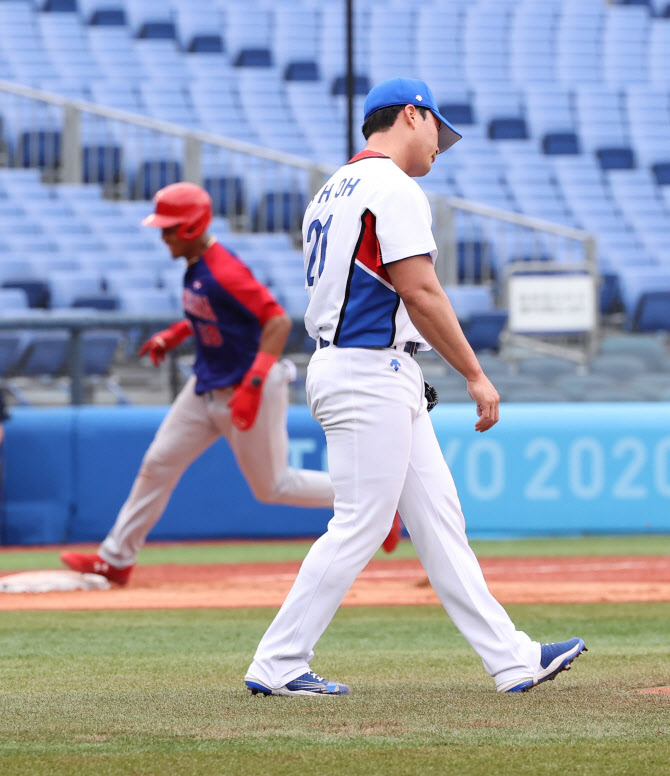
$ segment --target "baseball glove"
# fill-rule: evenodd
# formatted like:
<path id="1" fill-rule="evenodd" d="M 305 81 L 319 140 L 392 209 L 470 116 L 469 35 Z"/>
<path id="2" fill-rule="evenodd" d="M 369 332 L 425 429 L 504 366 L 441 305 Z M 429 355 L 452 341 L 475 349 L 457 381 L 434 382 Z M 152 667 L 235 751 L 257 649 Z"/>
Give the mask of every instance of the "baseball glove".
<path id="1" fill-rule="evenodd" d="M 435 388 L 424 381 L 425 391 L 425 397 L 427 401 L 427 409 L 429 412 L 439 403 L 438 394 Z"/>

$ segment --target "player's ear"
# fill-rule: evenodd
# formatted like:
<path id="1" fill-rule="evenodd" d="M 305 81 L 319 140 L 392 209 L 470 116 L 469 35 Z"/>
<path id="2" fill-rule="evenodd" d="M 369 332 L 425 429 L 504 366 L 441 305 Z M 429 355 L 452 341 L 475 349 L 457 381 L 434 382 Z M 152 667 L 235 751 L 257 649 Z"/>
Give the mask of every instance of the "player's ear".
<path id="1" fill-rule="evenodd" d="M 413 129 L 415 126 L 416 121 L 416 117 L 418 112 L 414 105 L 406 105 L 403 112 L 403 115 L 407 124 Z"/>

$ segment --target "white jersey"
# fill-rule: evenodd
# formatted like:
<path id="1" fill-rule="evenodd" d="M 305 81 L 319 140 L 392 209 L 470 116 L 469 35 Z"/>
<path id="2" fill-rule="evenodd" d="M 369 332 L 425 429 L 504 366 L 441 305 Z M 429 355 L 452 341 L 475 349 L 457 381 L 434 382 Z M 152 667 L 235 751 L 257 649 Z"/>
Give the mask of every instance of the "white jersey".
<path id="1" fill-rule="evenodd" d="M 375 152 L 363 151 L 338 170 L 319 191 L 308 205 L 303 223 L 303 248 L 307 288 L 310 300 L 305 316 L 306 330 L 312 338 L 320 338 L 339 347 L 388 347 L 416 341 L 422 349 L 430 349 L 412 323 L 403 302 L 395 290 L 385 267 L 389 263 L 417 255 L 429 255 L 435 263 L 437 250 L 431 228 L 432 218 L 428 201 L 420 186 L 389 158 Z"/>

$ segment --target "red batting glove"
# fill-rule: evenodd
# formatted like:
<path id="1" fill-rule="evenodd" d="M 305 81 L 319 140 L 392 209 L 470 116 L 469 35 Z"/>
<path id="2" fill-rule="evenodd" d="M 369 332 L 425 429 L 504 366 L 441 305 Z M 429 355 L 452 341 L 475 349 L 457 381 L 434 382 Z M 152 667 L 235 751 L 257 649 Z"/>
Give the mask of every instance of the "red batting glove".
<path id="1" fill-rule="evenodd" d="M 151 360 L 156 367 L 164 360 L 166 353 L 176 347 L 193 334 L 193 330 L 189 320 L 183 320 L 174 324 L 167 329 L 159 332 L 150 337 L 142 346 L 139 352 L 140 357 L 149 354 Z"/>
<path id="2" fill-rule="evenodd" d="M 228 404 L 231 409 L 231 421 L 240 430 L 248 430 L 253 426 L 259 409 L 264 383 L 268 373 L 272 367 L 278 360 L 276 356 L 266 352 L 258 352 L 252 365 L 245 375 L 241 383 L 235 390 Z"/>

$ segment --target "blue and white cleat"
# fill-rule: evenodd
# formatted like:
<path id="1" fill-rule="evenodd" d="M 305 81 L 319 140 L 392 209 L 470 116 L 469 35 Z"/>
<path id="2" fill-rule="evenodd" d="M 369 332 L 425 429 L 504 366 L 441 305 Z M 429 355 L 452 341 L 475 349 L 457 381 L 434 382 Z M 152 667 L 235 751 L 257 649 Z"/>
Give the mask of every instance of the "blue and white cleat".
<path id="1" fill-rule="evenodd" d="M 348 686 L 340 683 L 328 681 L 314 672 L 310 671 L 288 682 L 285 686 L 278 689 L 272 689 L 252 679 L 245 679 L 245 683 L 253 695 L 260 694 L 264 695 L 291 696 L 311 695 L 322 696 L 347 695 L 351 693 Z"/>
<path id="2" fill-rule="evenodd" d="M 566 641 L 541 645 L 541 653 L 540 668 L 534 677 L 520 681 L 516 680 L 506 683 L 497 688 L 497 692 L 514 693 L 526 692 L 542 682 L 554 679 L 561 672 L 569 669 L 573 660 L 584 652 L 588 651 L 583 640 L 576 637 Z"/>

